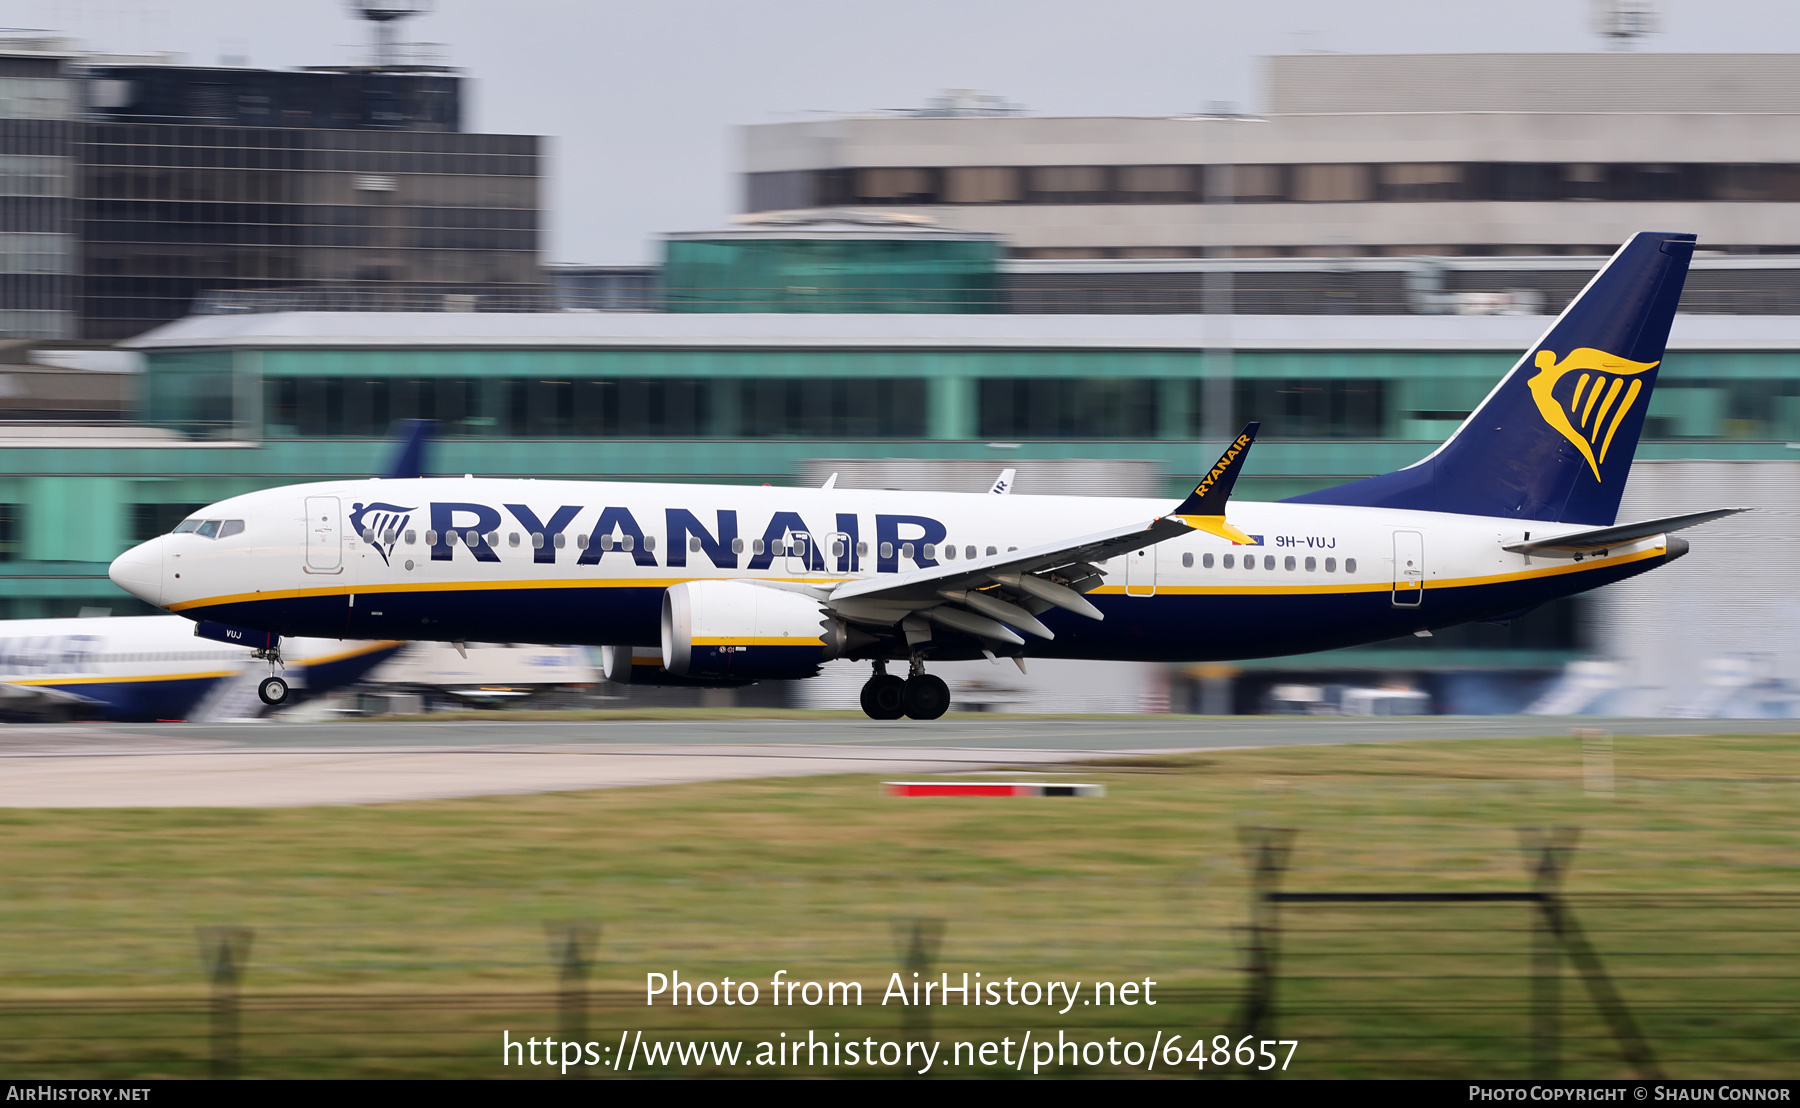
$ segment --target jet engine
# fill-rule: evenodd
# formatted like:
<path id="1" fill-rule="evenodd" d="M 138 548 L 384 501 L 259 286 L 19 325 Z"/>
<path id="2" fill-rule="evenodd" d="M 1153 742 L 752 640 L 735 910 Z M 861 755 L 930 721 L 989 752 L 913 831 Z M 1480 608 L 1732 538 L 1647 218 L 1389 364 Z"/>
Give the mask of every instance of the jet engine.
<path id="1" fill-rule="evenodd" d="M 740 581 L 688 581 L 671 586 L 664 595 L 661 619 L 662 663 L 667 672 L 677 677 L 750 680 L 815 677 L 822 663 L 842 655 L 848 633 L 844 625 L 827 614 L 822 603 L 804 594 Z"/>

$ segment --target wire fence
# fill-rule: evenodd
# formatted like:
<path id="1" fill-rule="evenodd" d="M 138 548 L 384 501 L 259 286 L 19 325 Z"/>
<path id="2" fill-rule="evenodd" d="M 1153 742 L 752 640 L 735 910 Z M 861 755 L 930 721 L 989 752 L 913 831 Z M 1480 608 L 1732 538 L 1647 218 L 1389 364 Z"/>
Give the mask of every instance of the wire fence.
<path id="1" fill-rule="evenodd" d="M 1175 883 L 1079 882 L 1048 901 L 1044 882 L 939 890 L 926 909 L 964 904 L 964 912 L 890 916 L 894 890 L 851 879 L 824 890 L 801 883 L 741 881 L 717 888 L 793 902 L 791 930 L 737 934 L 729 918 L 697 920 L 672 896 L 670 910 L 593 919 L 420 925 L 262 923 L 237 927 L 128 926 L 81 933 L 19 927 L 0 934 L 7 961 L 0 991 L 0 1063 L 14 1074 L 48 1078 L 199 1077 L 450 1077 L 561 1074 L 558 1066 L 512 1068 L 503 1043 L 548 1037 L 596 1045 L 573 1074 L 842 1072 L 830 1058 L 771 1068 L 670 1054 L 668 1044 L 777 1044 L 797 1040 L 937 1043 L 969 1060 L 940 1072 L 971 1077 L 1014 1067 L 977 1061 L 981 1044 L 1040 1043 L 1020 1073 L 1468 1077 L 1771 1077 L 1787 1075 L 1800 1030 L 1800 893 L 1564 893 L 1573 843 L 1529 843 L 1524 863 L 1394 881 L 1408 870 L 1336 871 L 1323 891 L 1276 834 L 1248 837 L 1248 875 L 1198 871 Z M 688 985 L 755 984 L 755 1004 L 671 1003 L 651 992 L 654 973 Z M 896 1003 L 892 990 L 924 983 L 1005 987 L 991 1005 L 940 992 L 933 1004 Z M 1196 909 L 1223 883 L 1239 907 L 1223 927 Z M 1280 1068 L 1260 1053 L 1263 1043 L 1297 1043 Z M 1128 1047 L 1094 1054 L 1061 1048 L 1111 1041 Z M 781 980 L 804 991 L 773 1005 Z M 1123 1003 L 1118 988 L 1136 982 L 1139 1003 Z M 834 981 L 846 1004 L 825 1000 Z M 629 1069 L 613 1062 L 635 1046 Z"/>

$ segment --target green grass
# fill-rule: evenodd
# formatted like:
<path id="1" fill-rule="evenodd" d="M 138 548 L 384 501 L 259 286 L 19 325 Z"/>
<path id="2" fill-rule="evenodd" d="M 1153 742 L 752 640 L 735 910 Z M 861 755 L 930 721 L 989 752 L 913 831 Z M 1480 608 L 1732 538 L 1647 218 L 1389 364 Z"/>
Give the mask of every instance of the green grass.
<path id="1" fill-rule="evenodd" d="M 194 928 L 233 924 L 255 929 L 241 1012 L 243 1069 L 252 1076 L 500 1076 L 499 1034 L 555 1035 L 559 1017 L 545 921 L 597 921 L 587 1038 L 616 1043 L 621 1030 L 759 1039 L 796 1034 L 900 1036 L 907 1014 L 876 1001 L 902 957 L 895 930 L 923 917 L 943 925 L 934 970 L 1039 980 L 1158 980 L 1157 1008 L 937 1010 L 933 1034 L 952 1041 L 1059 1031 L 1081 1038 L 1229 1032 L 1238 1006 L 1249 893 L 1238 829 L 1274 825 L 1296 831 L 1284 888 L 1350 891 L 1525 889 L 1529 884 L 1519 828 L 1570 825 L 1583 831 L 1565 887 L 1581 923 L 1671 1076 L 1792 1076 L 1797 1020 L 1800 750 L 1786 737 L 1618 738 L 1615 796 L 1584 794 L 1580 745 L 1572 739 L 1421 742 L 1104 759 L 1078 771 L 1109 789 L 1099 800 L 908 800 L 883 797 L 873 776 L 767 780 L 338 808 L 243 810 L 8 810 L 0 813 L 0 1061 L 12 1077 L 107 1077 L 202 1074 L 207 1051 L 207 995 Z M 1530 912 L 1521 906 L 1286 908 L 1275 1031 L 1300 1040 L 1295 1075 L 1521 1076 L 1528 1072 Z M 1629 1072 L 1578 978 L 1562 977 L 1565 1074 L 1616 1077 Z M 759 981 L 765 1001 L 753 1009 L 643 1007 L 644 974 L 680 970 L 685 978 Z M 798 979 L 862 980 L 869 1000 L 861 1009 L 770 1009 L 766 984 L 777 968 Z"/>

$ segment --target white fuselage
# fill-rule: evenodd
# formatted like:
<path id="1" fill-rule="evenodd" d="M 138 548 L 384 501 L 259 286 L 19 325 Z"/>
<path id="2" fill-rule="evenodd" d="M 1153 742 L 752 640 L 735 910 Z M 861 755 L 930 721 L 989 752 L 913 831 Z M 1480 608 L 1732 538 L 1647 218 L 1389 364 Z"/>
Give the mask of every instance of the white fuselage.
<path id="1" fill-rule="evenodd" d="M 668 484 L 436 478 L 321 482 L 249 494 L 211 505 L 195 518 L 244 521 L 241 532 L 214 539 L 192 532 L 160 536 L 119 558 L 112 575 L 127 590 L 174 613 L 290 635 L 654 646 L 661 592 L 679 581 L 725 579 L 822 586 L 1021 549 L 1166 515 L 1172 504 L 1160 500 Z M 1429 512 L 1303 504 L 1231 502 L 1229 521 L 1257 541 L 1245 546 L 1198 530 L 1101 564 L 1105 582 L 1087 594 L 1107 614 L 1104 622 L 1048 612 L 1055 640 L 1031 642 L 1029 653 L 1072 657 L 1201 660 L 1286 654 L 1370 641 L 1527 608 L 1660 565 L 1669 556 L 1663 535 L 1637 541 L 1585 559 L 1508 553 L 1505 544 L 1578 531 L 1581 527 Z"/>

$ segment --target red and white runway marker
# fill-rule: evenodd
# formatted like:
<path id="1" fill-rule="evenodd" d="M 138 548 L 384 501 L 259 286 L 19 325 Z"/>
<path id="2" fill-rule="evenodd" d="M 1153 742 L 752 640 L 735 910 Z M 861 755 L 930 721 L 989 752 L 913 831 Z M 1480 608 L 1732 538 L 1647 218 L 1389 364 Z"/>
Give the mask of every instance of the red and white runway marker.
<path id="1" fill-rule="evenodd" d="M 1018 782 L 892 781 L 883 783 L 888 795 L 903 797 L 1100 797 L 1105 795 L 1105 787 L 1099 784 L 1083 783 Z"/>

